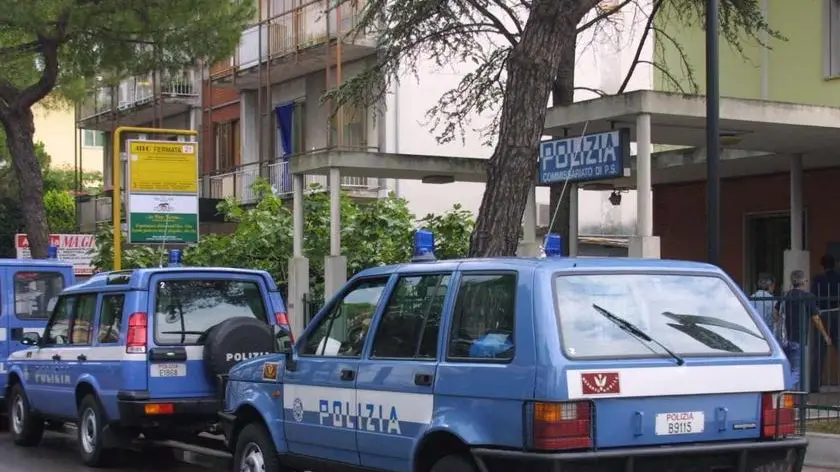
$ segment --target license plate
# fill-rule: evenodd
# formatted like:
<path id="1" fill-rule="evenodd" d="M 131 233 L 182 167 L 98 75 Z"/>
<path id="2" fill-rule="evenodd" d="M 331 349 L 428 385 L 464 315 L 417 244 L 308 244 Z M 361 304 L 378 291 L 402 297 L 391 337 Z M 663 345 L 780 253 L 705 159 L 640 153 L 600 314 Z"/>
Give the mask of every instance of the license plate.
<path id="1" fill-rule="evenodd" d="M 183 363 L 170 363 L 168 364 L 152 364 L 151 375 L 153 377 L 186 377 L 187 366 Z"/>
<path id="2" fill-rule="evenodd" d="M 704 417 L 704 413 L 700 411 L 694 412 L 684 412 L 664 413 L 656 415 L 655 432 L 656 435 L 673 435 L 696 434 L 703 432 L 705 424 Z"/>

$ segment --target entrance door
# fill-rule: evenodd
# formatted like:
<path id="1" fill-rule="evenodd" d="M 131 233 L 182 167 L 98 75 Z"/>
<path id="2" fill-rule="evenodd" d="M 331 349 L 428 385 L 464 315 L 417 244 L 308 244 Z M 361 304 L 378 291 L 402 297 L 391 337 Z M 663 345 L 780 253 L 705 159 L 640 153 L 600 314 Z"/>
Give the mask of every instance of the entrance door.
<path id="1" fill-rule="evenodd" d="M 746 293 L 751 293 L 755 291 L 758 274 L 764 272 L 771 274 L 777 282 L 777 289 L 783 289 L 782 282 L 785 278 L 784 269 L 784 252 L 790 248 L 791 235 L 790 212 L 776 212 L 772 213 L 751 214 L 746 216 L 746 237 L 745 244 L 746 272 L 744 277 Z M 803 210 L 803 249 L 808 250 L 807 212 Z"/>

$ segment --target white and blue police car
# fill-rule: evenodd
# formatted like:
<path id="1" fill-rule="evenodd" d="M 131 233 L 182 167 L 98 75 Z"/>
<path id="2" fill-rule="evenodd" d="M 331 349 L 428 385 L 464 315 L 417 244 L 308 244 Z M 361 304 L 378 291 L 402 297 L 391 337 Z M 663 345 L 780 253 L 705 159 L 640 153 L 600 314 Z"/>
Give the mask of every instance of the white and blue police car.
<path id="1" fill-rule="evenodd" d="M 370 470 L 403 472 L 615 471 L 630 472 L 685 471 L 707 472 L 800 471 L 807 444 L 797 423 L 797 393 L 787 391 L 791 373 L 783 351 L 731 279 L 717 267 L 701 263 L 652 260 L 559 257 L 559 238 L 547 236 L 544 259 L 502 258 L 433 261 L 434 237 L 422 229 L 415 237 L 417 259 L 411 263 L 365 270 L 353 277 L 320 311 L 294 346 L 281 354 L 239 363 L 229 373 L 222 415 L 227 442 L 234 455 L 233 470 L 243 472 Z"/>
<path id="2" fill-rule="evenodd" d="M 13 354 L 8 365 L 7 395 L 11 436 L 18 446 L 39 445 L 47 423 L 76 423 L 81 458 L 86 465 L 101 466 L 111 463 L 120 448 L 131 446 L 137 438 L 193 442 L 200 433 L 213 430 L 221 403 L 219 387 L 231 367 L 240 361 L 280 351 L 280 344 L 290 336 L 283 301 L 271 276 L 263 271 L 222 268 L 181 267 L 179 253 L 173 251 L 170 267 L 101 273 L 60 293 L 44 332 L 25 332 L 22 341 L 30 348 Z"/>

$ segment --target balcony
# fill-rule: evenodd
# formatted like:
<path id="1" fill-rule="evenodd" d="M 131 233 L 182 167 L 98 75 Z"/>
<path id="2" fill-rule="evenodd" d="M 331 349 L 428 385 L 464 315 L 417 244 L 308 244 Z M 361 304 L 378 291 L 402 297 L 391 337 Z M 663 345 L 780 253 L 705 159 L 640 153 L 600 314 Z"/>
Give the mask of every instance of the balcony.
<path id="1" fill-rule="evenodd" d="M 121 81 L 118 86 L 97 88 L 78 108 L 77 125 L 83 128 L 109 130 L 115 120 L 119 117 L 120 124 L 129 126 L 146 124 L 154 120 L 155 114 L 152 104 L 155 100 L 155 78 L 153 73 L 142 76 L 131 77 Z M 160 75 L 158 87 L 163 118 L 188 111 L 190 105 L 198 104 L 200 97 L 200 77 L 195 70 L 190 69 L 175 73 L 166 72 Z"/>
<path id="2" fill-rule="evenodd" d="M 267 62 L 272 66 L 269 70 L 270 83 L 277 83 L 324 69 L 326 65 L 328 40 L 339 38 L 343 41 L 342 61 L 347 63 L 376 54 L 376 43 L 373 34 L 355 35 L 349 34 L 355 27 L 365 4 L 364 0 L 346 3 L 326 14 L 325 9 L 328 3 L 322 0 L 313 1 L 290 10 L 282 10 L 283 0 L 270 0 L 270 17 L 244 30 L 238 47 L 233 57 L 211 66 L 210 79 L 220 85 L 230 84 L 243 89 L 256 88 L 260 84 L 256 68 L 262 62 Z"/>
<path id="3" fill-rule="evenodd" d="M 235 198 L 246 204 L 256 203 L 256 195 L 252 188 L 253 184 L 261 177 L 260 163 L 249 163 L 227 172 L 203 176 L 201 183 L 201 198 L 212 198 L 216 199 Z M 277 158 L 273 163 L 263 164 L 262 176 L 267 179 L 269 183 L 278 195 L 291 198 L 292 192 L 292 179 L 289 170 L 289 162 Z M 353 198 L 377 198 L 379 190 L 379 179 L 375 178 L 349 176 L 341 178 L 341 188 Z M 326 176 L 320 175 L 309 175 L 304 177 L 304 187 L 310 191 L 326 191 L 328 187 L 328 180 Z"/>
<path id="4" fill-rule="evenodd" d="M 98 195 L 89 197 L 77 198 L 77 222 L 82 233 L 90 233 L 95 232 L 98 224 L 112 221 L 112 198 L 109 196 Z"/>

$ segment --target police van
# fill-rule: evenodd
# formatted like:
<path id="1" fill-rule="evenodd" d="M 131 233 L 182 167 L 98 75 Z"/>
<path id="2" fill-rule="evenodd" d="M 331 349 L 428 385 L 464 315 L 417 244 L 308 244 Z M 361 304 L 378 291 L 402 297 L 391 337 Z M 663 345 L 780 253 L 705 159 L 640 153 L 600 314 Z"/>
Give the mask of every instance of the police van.
<path id="1" fill-rule="evenodd" d="M 33 332 L 42 332 L 49 316 L 52 302 L 64 288 L 73 284 L 75 279 L 72 265 L 55 259 L 55 249 L 51 248 L 51 259 L 32 260 L 18 259 L 0 259 L 0 308 L 0 371 L 0 382 L 6 384 L 8 373 L 7 360 L 10 354 L 27 348 L 22 342 L 24 331 Z"/>
<path id="2" fill-rule="evenodd" d="M 419 230 L 416 236 L 416 263 L 368 269 L 353 277 L 316 316 L 292 348 L 283 353 L 238 364 L 230 371 L 221 416 L 235 471 L 372 470 L 399 472 L 589 471 L 655 472 L 800 471 L 807 444 L 796 422 L 797 393 L 788 391 L 791 371 L 782 350 L 732 280 L 717 267 L 701 263 L 653 260 L 560 257 L 557 237 L 547 237 L 545 259 L 499 258 L 432 262 L 433 235 Z"/>
<path id="3" fill-rule="evenodd" d="M 217 387 L 234 363 L 279 351 L 290 335 L 284 305 L 273 278 L 265 271 L 218 268 L 169 267 L 101 273 L 60 293 L 44 333 L 25 332 L 21 341 L 30 348 L 11 356 L 7 390 L 10 430 L 16 445 L 33 447 L 40 442 L 47 422 L 77 424 L 80 453 L 84 463 L 95 467 L 109 463 L 118 448 L 130 446 L 141 434 L 145 439 L 191 441 L 217 424 L 220 399 Z"/>

